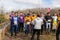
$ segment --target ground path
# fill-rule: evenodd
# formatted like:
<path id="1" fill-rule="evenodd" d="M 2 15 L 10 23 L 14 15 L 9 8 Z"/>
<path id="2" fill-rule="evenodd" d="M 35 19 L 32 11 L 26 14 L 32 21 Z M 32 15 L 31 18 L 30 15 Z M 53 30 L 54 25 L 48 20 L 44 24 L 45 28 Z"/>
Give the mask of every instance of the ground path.
<path id="1" fill-rule="evenodd" d="M 10 34 L 10 33 L 7 33 L 4 40 L 30 40 L 31 36 L 30 33 L 27 37 L 24 33 L 20 33 L 16 35 L 18 36 L 14 37 L 15 36 L 11 37 Z M 45 33 L 44 35 L 40 35 L 40 40 L 56 40 L 56 36 L 52 34 L 46 35 Z M 36 40 L 36 34 L 35 36 L 35 40 Z"/>

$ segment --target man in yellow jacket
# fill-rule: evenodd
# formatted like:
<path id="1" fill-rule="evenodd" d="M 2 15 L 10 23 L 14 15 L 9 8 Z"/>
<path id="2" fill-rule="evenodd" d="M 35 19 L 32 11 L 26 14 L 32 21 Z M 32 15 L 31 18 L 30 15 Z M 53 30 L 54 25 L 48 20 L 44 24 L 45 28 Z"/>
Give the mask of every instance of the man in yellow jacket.
<path id="1" fill-rule="evenodd" d="M 30 28 L 31 18 L 29 14 L 26 15 L 28 16 L 25 16 L 24 20 L 25 18 L 25 34 L 27 34 L 27 36 L 30 31 Z"/>

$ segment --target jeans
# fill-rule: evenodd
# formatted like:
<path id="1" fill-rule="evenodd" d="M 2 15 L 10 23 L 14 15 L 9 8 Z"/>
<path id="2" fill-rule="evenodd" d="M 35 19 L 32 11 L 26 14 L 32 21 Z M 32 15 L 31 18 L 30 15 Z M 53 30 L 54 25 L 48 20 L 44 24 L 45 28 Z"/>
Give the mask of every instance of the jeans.
<path id="1" fill-rule="evenodd" d="M 18 31 L 18 25 L 12 25 L 11 28 L 11 35 L 12 37 L 13 33 L 15 33 L 15 37 Z"/>
<path id="2" fill-rule="evenodd" d="M 28 27 L 31 26 L 26 24 L 24 28 L 25 28 L 25 34 L 28 34 L 30 32 L 30 28 Z"/>
<path id="3" fill-rule="evenodd" d="M 46 22 L 46 32 L 50 32 L 51 30 L 51 23 L 50 22 Z"/>

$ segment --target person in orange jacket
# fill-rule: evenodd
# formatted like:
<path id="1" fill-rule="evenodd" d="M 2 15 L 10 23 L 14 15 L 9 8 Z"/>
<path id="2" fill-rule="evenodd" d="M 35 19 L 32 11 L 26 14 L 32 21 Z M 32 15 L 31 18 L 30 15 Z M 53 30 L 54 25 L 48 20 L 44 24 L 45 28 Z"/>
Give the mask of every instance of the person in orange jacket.
<path id="1" fill-rule="evenodd" d="M 31 18 L 29 14 L 26 15 L 28 16 L 25 16 L 24 20 L 25 18 L 25 28 L 24 26 L 25 30 L 25 34 L 29 35 L 27 34 L 30 32 L 30 28 Z"/>

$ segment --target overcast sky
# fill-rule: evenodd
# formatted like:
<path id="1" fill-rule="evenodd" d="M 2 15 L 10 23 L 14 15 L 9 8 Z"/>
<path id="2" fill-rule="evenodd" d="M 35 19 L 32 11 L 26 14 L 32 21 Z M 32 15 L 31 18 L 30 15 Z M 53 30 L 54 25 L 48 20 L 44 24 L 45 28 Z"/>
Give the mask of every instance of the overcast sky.
<path id="1" fill-rule="evenodd" d="M 11 10 L 15 10 L 22 9 L 33 8 L 44 7 L 42 8 L 50 7 L 51 8 L 60 7 L 60 0 L 0 0 L 0 7 L 3 6 L 5 10 L 9 10 L 7 11 Z"/>

